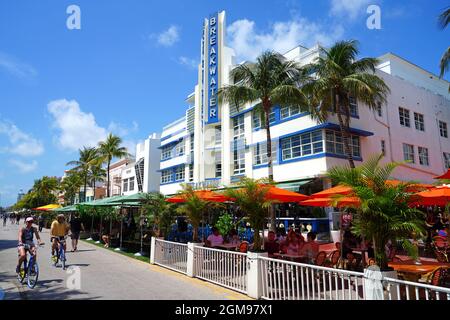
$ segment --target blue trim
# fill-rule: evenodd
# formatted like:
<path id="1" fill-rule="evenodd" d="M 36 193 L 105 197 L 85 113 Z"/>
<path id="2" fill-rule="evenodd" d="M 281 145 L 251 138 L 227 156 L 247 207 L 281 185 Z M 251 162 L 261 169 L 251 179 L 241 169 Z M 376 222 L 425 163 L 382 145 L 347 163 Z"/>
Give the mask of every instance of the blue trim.
<path id="1" fill-rule="evenodd" d="M 180 164 L 169 167 L 157 170 L 157 172 L 161 172 L 167 170 L 173 170 L 173 169 L 178 167 L 181 166 L 185 166 L 186 164 L 187 163 L 184 163 Z"/>
<path id="2" fill-rule="evenodd" d="M 259 169 L 268 167 L 268 164 L 262 164 L 258 165 L 253 165 L 253 169 Z M 275 165 L 275 163 L 272 164 Z"/>
<path id="3" fill-rule="evenodd" d="M 184 129 L 181 129 L 173 133 L 163 137 L 160 138 L 161 142 L 170 138 L 180 133 L 181 133 L 186 130 L 186 128 L 182 128 Z"/>
<path id="4" fill-rule="evenodd" d="M 321 129 L 331 129 L 337 131 L 341 130 L 340 129 L 339 125 L 333 123 L 327 122 L 316 126 L 305 129 L 292 133 L 287 134 L 273 139 L 273 141 L 279 140 L 293 136 Z M 361 136 L 371 136 L 375 134 L 372 132 L 354 128 L 350 128 L 350 133 L 355 134 Z"/>
<path id="5" fill-rule="evenodd" d="M 161 144 L 158 148 L 158 149 L 162 149 L 173 144 L 177 144 L 181 141 L 182 141 L 187 137 L 185 136 L 179 138 L 178 139 L 165 144 Z"/>
<path id="6" fill-rule="evenodd" d="M 300 157 L 294 159 L 284 160 L 280 160 L 280 165 L 285 164 L 296 162 L 304 161 L 314 159 L 328 157 L 344 159 L 347 159 L 347 156 L 343 155 L 341 155 L 325 152 L 321 152 L 321 153 Z M 360 157 L 354 157 L 352 158 L 356 161 L 362 161 L 364 160 Z"/>
<path id="7" fill-rule="evenodd" d="M 280 116 L 280 120 L 278 121 L 272 122 L 269 127 L 273 127 L 280 124 L 293 120 L 304 117 L 310 115 L 310 112 L 305 112 L 283 119 L 281 119 L 281 114 Z M 261 130 L 265 130 L 265 128 L 261 127 L 257 127 L 259 128 L 253 128 L 253 132 L 255 132 Z"/>
<path id="8" fill-rule="evenodd" d="M 229 117 L 232 119 L 244 114 L 251 111 L 255 108 L 256 104 L 255 106 L 253 106 L 249 108 L 239 112 Z"/>
<path id="9" fill-rule="evenodd" d="M 221 177 L 217 178 L 206 178 L 205 181 L 212 181 L 221 180 Z"/>
<path id="10" fill-rule="evenodd" d="M 168 158 L 163 159 L 165 160 L 160 160 L 160 163 L 162 163 L 172 159 L 174 158 L 172 156 Z"/>
<path id="11" fill-rule="evenodd" d="M 178 184 L 181 182 L 169 182 L 167 183 L 160 183 L 160 186 L 168 185 L 173 184 Z"/>
<path id="12" fill-rule="evenodd" d="M 243 176 L 244 178 L 245 174 L 238 174 L 240 175 L 235 175 L 231 176 L 231 180 L 230 178 L 231 182 L 233 182 L 240 181 Z"/>

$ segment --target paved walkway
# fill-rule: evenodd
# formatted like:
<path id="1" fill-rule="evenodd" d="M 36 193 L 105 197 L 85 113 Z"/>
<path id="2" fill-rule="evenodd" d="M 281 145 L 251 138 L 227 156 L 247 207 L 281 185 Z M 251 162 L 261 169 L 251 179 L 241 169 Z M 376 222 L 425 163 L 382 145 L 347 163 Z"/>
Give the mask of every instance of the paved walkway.
<path id="1" fill-rule="evenodd" d="M 212 300 L 235 299 L 248 299 L 248 297 L 227 289 L 197 279 L 193 279 L 167 269 L 145 263 L 82 241 L 79 242 L 78 251 L 74 253 L 70 252 L 72 244 L 68 243 L 67 266 L 75 266 L 79 268 L 81 277 L 80 290 L 70 289 L 71 272 L 65 271 L 58 267 L 52 266 L 50 260 L 50 252 L 49 229 L 44 229 L 41 236 L 46 245 L 38 249 L 38 258 L 40 273 L 38 285 L 32 290 L 25 285 L 21 285 L 16 278 L 15 269 L 17 262 L 17 237 L 19 226 L 10 225 L 9 220 L 6 227 L 0 226 L 0 299 L 98 299 L 129 300 L 133 299 L 146 300 L 192 300 L 199 299 Z"/>

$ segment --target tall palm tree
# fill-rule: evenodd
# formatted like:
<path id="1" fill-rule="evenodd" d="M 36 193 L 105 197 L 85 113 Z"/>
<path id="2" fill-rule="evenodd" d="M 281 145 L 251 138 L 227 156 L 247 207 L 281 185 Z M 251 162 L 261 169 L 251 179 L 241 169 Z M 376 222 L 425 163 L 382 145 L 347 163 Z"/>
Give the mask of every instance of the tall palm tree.
<path id="1" fill-rule="evenodd" d="M 60 189 L 64 194 L 64 196 L 66 204 L 73 204 L 76 195 L 79 191 L 81 187 L 83 184 L 83 179 L 79 173 L 75 171 L 70 170 L 67 175 L 62 181 L 60 185 Z"/>
<path id="2" fill-rule="evenodd" d="M 98 165 L 99 161 L 99 153 L 97 148 L 93 147 L 82 147 L 84 148 L 79 150 L 79 160 L 70 161 L 66 165 L 75 167 L 72 170 L 79 172 L 84 182 L 84 196 L 82 202 L 86 202 L 86 195 L 89 173 L 91 166 Z"/>
<path id="3" fill-rule="evenodd" d="M 304 75 L 301 68 L 293 61 L 288 60 L 278 53 L 267 51 L 257 58 L 257 63 L 242 64 L 238 66 L 231 71 L 230 76 L 234 84 L 225 86 L 218 91 L 219 100 L 235 105 L 238 109 L 243 105 L 249 103 L 255 103 L 254 111 L 262 116 L 266 132 L 267 154 L 269 172 L 268 177 L 273 182 L 272 150 L 270 127 L 270 114 L 274 106 L 278 105 L 298 107 L 303 110 L 306 110 L 307 100 L 299 86 L 304 80 Z"/>
<path id="4" fill-rule="evenodd" d="M 284 56 L 271 51 L 267 51 L 257 58 L 257 63 L 242 64 L 233 69 L 230 75 L 234 84 L 225 86 L 218 91 L 218 96 L 220 100 L 235 105 L 238 109 L 243 105 L 249 103 L 255 103 L 254 112 L 262 118 L 266 132 L 266 143 L 268 166 L 268 179 L 273 182 L 273 166 L 272 147 L 270 125 L 270 115 L 274 106 L 293 107 L 297 107 L 303 111 L 307 111 L 308 101 L 300 87 L 308 78 L 302 69 L 298 66 L 296 62 L 287 60 Z M 271 228 L 275 229 L 275 210 L 272 209 L 270 214 L 271 222 Z"/>
<path id="5" fill-rule="evenodd" d="M 89 173 L 89 178 L 90 182 L 93 187 L 94 201 L 95 199 L 95 194 L 96 186 L 96 182 L 102 182 L 105 180 L 106 174 L 106 170 L 102 168 L 100 164 L 95 165 L 91 166 Z"/>
<path id="6" fill-rule="evenodd" d="M 356 234 L 372 241 L 374 246 L 375 258 L 382 271 L 387 269 L 387 258 L 385 252 L 385 245 L 389 240 L 394 241 L 399 238 L 410 238 L 412 234 L 421 235 L 424 231 L 424 217 L 422 212 L 408 205 L 412 199 L 413 194 L 406 191 L 411 188 L 411 183 L 403 183 L 396 186 L 386 183 L 395 169 L 401 163 L 389 163 L 382 165 L 383 154 L 370 157 L 364 164 L 356 168 L 344 167 L 334 167 L 327 172 L 333 182 L 349 186 L 353 189 L 354 195 L 360 199 L 361 205 L 357 210 L 352 222 L 352 231 Z"/>
<path id="7" fill-rule="evenodd" d="M 305 85 L 303 89 L 312 99 L 312 105 L 319 107 L 311 109 L 313 117 L 317 118 L 321 121 L 325 121 L 330 114 L 336 114 L 339 122 L 340 131 L 342 135 L 344 144 L 344 149 L 351 167 L 355 167 L 353 156 L 349 146 L 349 142 L 350 134 L 349 130 L 350 124 L 350 98 L 353 98 L 364 103 L 371 109 L 375 109 L 379 103 L 386 104 L 386 97 L 390 90 L 382 78 L 378 77 L 375 73 L 375 67 L 379 61 L 374 58 L 364 58 L 357 60 L 358 51 L 358 42 L 354 40 L 338 42 L 329 49 L 321 48 L 319 57 L 311 64 L 305 67 L 309 73 L 316 73 L 316 78 Z"/>
<path id="8" fill-rule="evenodd" d="M 235 203 L 247 216 L 252 228 L 254 229 L 254 250 L 261 250 L 262 244 L 260 233 L 264 226 L 264 220 L 270 207 L 272 207 L 273 201 L 266 199 L 266 195 L 269 189 L 269 186 L 266 180 L 256 180 L 244 177 L 241 181 L 238 189 L 231 188 L 226 190 L 225 193 L 228 197 L 233 198 Z"/>
<path id="9" fill-rule="evenodd" d="M 99 154 L 102 159 L 102 161 L 107 163 L 107 197 L 110 197 L 110 165 L 113 158 L 122 158 L 130 155 L 129 154 L 126 148 L 120 146 L 122 142 L 121 138 L 110 133 L 105 141 L 99 143 Z"/>
<path id="10" fill-rule="evenodd" d="M 446 72 L 447 72 L 450 67 L 450 48 L 449 46 L 443 55 L 440 62 L 440 78 L 442 78 Z M 444 29 L 449 25 L 450 21 L 450 7 L 446 9 L 438 16 L 439 26 L 443 29 Z M 450 88 L 449 86 L 449 90 L 450 92 Z"/>

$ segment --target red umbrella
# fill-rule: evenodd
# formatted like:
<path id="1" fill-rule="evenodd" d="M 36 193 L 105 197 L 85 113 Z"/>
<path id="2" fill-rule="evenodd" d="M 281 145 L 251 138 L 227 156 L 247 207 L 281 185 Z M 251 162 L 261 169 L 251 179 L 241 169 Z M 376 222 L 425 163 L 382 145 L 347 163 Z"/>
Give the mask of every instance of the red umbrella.
<path id="1" fill-rule="evenodd" d="M 311 195 L 312 198 L 327 198 L 333 195 L 348 195 L 352 193 L 354 191 L 351 187 L 340 185 L 333 187 L 317 193 Z"/>
<path id="2" fill-rule="evenodd" d="M 450 179 L 450 169 L 448 169 L 448 171 L 442 175 L 437 177 L 434 177 L 434 179 Z"/>
<path id="3" fill-rule="evenodd" d="M 300 204 L 304 206 L 321 207 L 332 207 L 335 200 L 329 197 L 325 198 L 315 198 L 300 202 Z M 342 197 L 337 200 L 337 204 L 334 206 L 339 207 L 344 207 L 351 206 L 356 207 L 360 205 L 360 201 L 359 198 L 355 197 Z"/>
<path id="4" fill-rule="evenodd" d="M 206 201 L 217 202 L 224 202 L 231 201 L 232 199 L 221 194 L 208 190 L 196 190 L 198 191 L 194 191 L 194 194 L 201 199 Z M 166 200 L 167 202 L 176 203 L 181 203 L 186 202 L 187 194 L 180 194 L 167 199 Z"/>
<path id="5" fill-rule="evenodd" d="M 267 185 L 268 189 L 266 195 L 266 199 L 273 200 L 285 203 L 291 203 L 303 201 L 309 199 L 309 196 L 283 189 L 277 187 L 272 185 Z"/>
<path id="6" fill-rule="evenodd" d="M 450 186 L 444 185 L 442 186 L 438 186 L 430 190 L 425 191 L 417 193 L 415 198 L 418 201 L 413 204 L 427 205 L 432 205 L 443 206 L 447 205 L 450 201 Z"/>

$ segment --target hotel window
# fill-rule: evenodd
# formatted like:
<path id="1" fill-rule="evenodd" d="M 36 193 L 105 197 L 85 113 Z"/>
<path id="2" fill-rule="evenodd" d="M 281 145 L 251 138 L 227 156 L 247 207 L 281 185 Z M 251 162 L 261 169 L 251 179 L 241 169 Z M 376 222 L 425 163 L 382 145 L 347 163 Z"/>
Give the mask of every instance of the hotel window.
<path id="1" fill-rule="evenodd" d="M 294 136 L 288 138 L 282 139 L 281 144 L 282 160 L 287 160 L 294 159 L 302 157 L 323 152 L 323 145 L 322 130 L 312 132 Z"/>
<path id="2" fill-rule="evenodd" d="M 130 178 L 129 181 L 129 191 L 134 191 L 134 178 Z"/>
<path id="3" fill-rule="evenodd" d="M 420 131 L 425 131 L 424 124 L 424 118 L 423 114 L 420 114 L 415 112 L 414 115 L 415 124 L 415 128 Z"/>
<path id="4" fill-rule="evenodd" d="M 403 148 L 404 160 L 407 161 L 411 161 L 411 163 L 415 163 L 414 148 L 414 146 L 412 145 L 407 144 L 403 143 Z"/>
<path id="5" fill-rule="evenodd" d="M 193 182 L 194 178 L 194 169 L 193 164 L 189 164 L 189 182 Z"/>
<path id="6" fill-rule="evenodd" d="M 336 131 L 330 130 L 326 130 L 326 152 L 338 155 L 346 155 L 344 147 L 344 140 L 341 133 Z M 361 155 L 360 144 L 360 140 L 359 136 L 353 135 L 349 135 L 349 147 L 354 157 L 360 157 Z"/>
<path id="7" fill-rule="evenodd" d="M 400 122 L 401 126 L 408 127 L 410 127 L 410 114 L 408 109 L 406 109 L 399 107 L 399 114 Z"/>
<path id="8" fill-rule="evenodd" d="M 443 154 L 445 167 L 448 169 L 450 168 L 450 153 L 448 153 L 444 152 Z"/>
<path id="9" fill-rule="evenodd" d="M 439 128 L 441 137 L 443 137 L 448 138 L 447 123 L 445 122 L 439 121 Z"/>
<path id="10" fill-rule="evenodd" d="M 221 135 L 222 131 L 221 130 L 221 126 L 216 126 L 215 129 L 215 143 L 216 145 L 221 144 L 221 137 L 222 139 Z"/>
<path id="11" fill-rule="evenodd" d="M 253 163 L 255 165 L 259 165 L 266 164 L 268 163 L 267 150 L 267 145 L 264 141 L 263 143 L 258 143 L 258 144 L 254 146 L 254 151 L 253 156 L 254 154 Z M 277 155 L 277 149 L 276 144 L 272 143 L 272 162 L 276 161 Z"/>
<path id="12" fill-rule="evenodd" d="M 259 114 L 260 113 L 253 112 L 252 115 L 253 125 L 253 129 L 256 129 L 261 128 L 261 118 Z"/>
<path id="13" fill-rule="evenodd" d="M 386 154 L 385 145 L 385 140 L 381 140 L 381 149 L 383 156 Z"/>
<path id="14" fill-rule="evenodd" d="M 190 139 L 190 152 L 193 153 L 194 151 L 194 134 L 191 134 Z"/>
<path id="15" fill-rule="evenodd" d="M 168 145 L 170 146 L 166 146 L 162 148 L 161 159 L 162 160 L 170 159 L 172 155 L 172 146 Z"/>
<path id="16" fill-rule="evenodd" d="M 429 160 L 428 153 L 428 149 L 423 147 L 418 147 L 418 149 L 419 161 L 420 165 L 429 166 Z"/>
<path id="17" fill-rule="evenodd" d="M 161 182 L 162 184 L 172 182 L 173 177 L 172 172 L 172 170 L 163 170 L 161 173 Z"/>
<path id="18" fill-rule="evenodd" d="M 349 97 L 350 116 L 351 115 L 353 117 L 358 117 L 359 115 L 357 100 L 355 98 L 351 97 Z"/>
<path id="19" fill-rule="evenodd" d="M 233 125 L 234 139 L 239 139 L 244 137 L 245 130 L 244 121 L 244 116 L 242 115 L 239 116 L 234 118 L 233 121 Z"/>
<path id="20" fill-rule="evenodd" d="M 382 117 L 383 113 L 382 115 L 382 106 L 381 102 L 378 102 L 377 105 L 376 109 L 377 111 L 378 116 L 381 117 Z"/>
<path id="21" fill-rule="evenodd" d="M 128 190 L 128 179 L 124 179 L 123 182 L 123 192 L 127 192 Z"/>
<path id="22" fill-rule="evenodd" d="M 221 152 L 216 152 L 215 155 L 215 177 L 218 178 L 222 177 L 222 163 Z"/>
<path id="23" fill-rule="evenodd" d="M 234 153 L 234 161 L 233 174 L 235 175 L 244 174 L 245 172 L 245 150 L 241 149 L 243 150 L 235 150 Z"/>
<path id="24" fill-rule="evenodd" d="M 296 115 L 300 113 L 300 108 L 297 106 L 290 106 L 288 107 L 282 107 L 280 110 L 280 117 L 282 120 Z"/>
<path id="25" fill-rule="evenodd" d="M 184 181 L 185 179 L 185 166 L 183 165 L 176 167 L 175 174 L 175 181 Z"/>
<path id="26" fill-rule="evenodd" d="M 183 139 L 182 141 L 177 144 L 175 149 L 176 155 L 177 156 L 183 156 L 185 152 L 185 143 Z"/>

